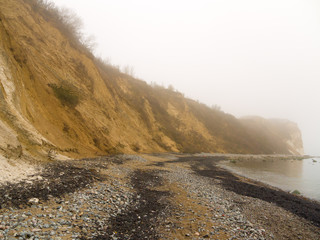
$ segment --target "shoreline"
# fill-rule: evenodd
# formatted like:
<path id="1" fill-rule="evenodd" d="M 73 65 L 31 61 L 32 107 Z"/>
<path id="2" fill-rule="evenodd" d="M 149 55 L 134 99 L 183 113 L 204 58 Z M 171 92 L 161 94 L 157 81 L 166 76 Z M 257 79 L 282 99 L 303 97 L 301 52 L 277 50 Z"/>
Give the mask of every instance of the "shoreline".
<path id="1" fill-rule="evenodd" d="M 236 173 L 228 169 L 221 167 L 218 163 L 224 160 L 231 160 L 229 159 L 222 159 L 209 157 L 204 160 L 202 159 L 194 164 L 193 169 L 198 175 L 216 179 L 223 179 L 222 182 L 223 187 L 227 190 L 243 196 L 256 198 L 267 202 L 274 203 L 291 212 L 314 222 L 317 227 L 320 227 L 320 204 L 318 201 L 301 196 L 290 193 L 279 188 L 250 178 Z"/>
<path id="2" fill-rule="evenodd" d="M 232 161 L 230 160 L 222 160 L 217 163 L 217 166 L 227 171 L 240 178 L 244 178 L 248 180 L 249 181 L 256 182 L 254 183 L 259 184 L 268 188 L 273 189 L 287 193 L 300 198 L 314 202 L 320 205 L 320 200 L 314 199 L 310 197 L 306 196 L 302 194 L 295 194 L 293 193 L 296 189 L 289 190 L 283 189 L 280 187 L 259 179 L 251 177 L 244 173 L 240 170 L 236 170 L 226 164 L 222 163 L 225 162 Z M 297 160 L 295 161 L 299 161 L 301 160 Z M 308 159 L 310 158 L 305 158 Z"/>
<path id="3" fill-rule="evenodd" d="M 320 205 L 320 198 L 319 200 L 311 197 L 306 196 L 299 192 L 300 189 L 292 188 L 290 190 L 283 188 L 280 186 L 274 185 L 266 180 L 267 181 L 261 180 L 262 179 L 252 177 L 247 174 L 243 173 L 240 168 L 235 168 L 235 170 L 232 166 L 228 166 L 228 162 L 234 160 L 232 159 L 225 159 L 227 160 L 222 160 L 217 163 L 217 166 L 241 178 L 245 178 L 251 181 L 269 188 L 284 192 L 303 199 L 308 200 L 315 203 Z M 240 159 L 239 162 L 244 161 L 260 161 L 262 160 L 258 158 L 256 159 L 249 159 L 251 160 L 245 159 Z M 306 159 L 311 159 L 314 157 L 307 157 L 309 158 L 299 159 L 294 159 L 294 161 L 302 161 Z M 280 161 L 287 160 L 291 160 L 289 155 L 288 158 L 279 160 Z M 297 190 L 299 193 L 297 194 L 292 193 Z M 273 161 L 278 161 L 276 160 L 271 160 Z"/>
<path id="4" fill-rule="evenodd" d="M 235 174 L 217 166 L 217 163 L 224 160 L 230 160 L 228 155 L 208 156 L 186 156 L 177 155 L 177 160 L 168 160 L 165 164 L 181 165 L 185 168 L 190 168 L 194 174 L 200 177 L 204 177 L 210 185 L 218 188 L 222 188 L 225 192 L 223 195 L 226 200 L 228 199 L 234 202 L 240 208 L 242 213 L 252 222 L 261 225 L 263 229 L 267 230 L 275 236 L 275 239 L 320 239 L 320 205 L 318 202 L 294 195 L 277 188 Z"/>
<path id="5" fill-rule="evenodd" d="M 43 168 L 42 176 L 32 182 L 22 182 L 0 187 L 7 193 L 0 196 L 0 238 L 31 236 L 40 239 L 52 236 L 64 239 L 111 239 L 115 238 L 126 239 L 280 239 L 320 239 L 320 204 L 302 198 L 244 177 L 239 176 L 217 166 L 219 161 L 226 160 L 229 156 L 200 156 L 192 154 L 149 154 L 147 155 L 120 155 L 52 163 Z M 39 200 L 30 202 L 34 198 Z"/>

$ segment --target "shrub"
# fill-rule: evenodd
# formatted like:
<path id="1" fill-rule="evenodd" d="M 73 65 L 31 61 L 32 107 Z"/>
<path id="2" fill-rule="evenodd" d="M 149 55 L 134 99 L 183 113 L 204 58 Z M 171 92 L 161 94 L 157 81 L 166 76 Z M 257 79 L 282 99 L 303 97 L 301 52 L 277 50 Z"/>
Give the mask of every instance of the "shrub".
<path id="1" fill-rule="evenodd" d="M 56 28 L 60 30 L 61 33 L 65 35 L 68 39 L 71 45 L 81 51 L 82 51 L 91 57 L 93 56 L 92 52 L 93 48 L 94 50 L 95 44 L 93 40 L 92 37 L 87 37 L 82 34 L 83 23 L 80 17 L 78 17 L 76 13 L 68 9 L 64 8 L 59 8 L 52 2 L 48 0 L 23 0 L 27 3 L 47 21 L 52 22 Z"/>
<path id="2" fill-rule="evenodd" d="M 63 130 L 65 133 L 69 133 L 70 127 L 65 123 L 64 122 Z"/>
<path id="3" fill-rule="evenodd" d="M 64 83 L 59 86 L 58 86 L 55 84 L 49 84 L 49 85 L 53 90 L 55 95 L 60 101 L 62 105 L 74 108 L 75 107 L 77 106 L 80 101 L 80 98 L 78 93 L 77 92 L 76 88 L 69 84 Z"/>
<path id="4" fill-rule="evenodd" d="M 292 194 L 296 195 L 300 195 L 301 193 L 297 190 L 295 190 L 291 192 Z"/>

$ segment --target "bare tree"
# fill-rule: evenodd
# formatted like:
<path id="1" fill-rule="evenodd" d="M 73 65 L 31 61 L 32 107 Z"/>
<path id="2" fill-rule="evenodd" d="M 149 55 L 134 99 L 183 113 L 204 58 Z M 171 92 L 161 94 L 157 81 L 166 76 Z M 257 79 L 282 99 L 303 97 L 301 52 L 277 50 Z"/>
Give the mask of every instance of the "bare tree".
<path id="1" fill-rule="evenodd" d="M 123 71 L 124 73 L 129 75 L 133 77 L 134 77 L 134 67 L 129 65 L 127 65 L 123 67 Z"/>

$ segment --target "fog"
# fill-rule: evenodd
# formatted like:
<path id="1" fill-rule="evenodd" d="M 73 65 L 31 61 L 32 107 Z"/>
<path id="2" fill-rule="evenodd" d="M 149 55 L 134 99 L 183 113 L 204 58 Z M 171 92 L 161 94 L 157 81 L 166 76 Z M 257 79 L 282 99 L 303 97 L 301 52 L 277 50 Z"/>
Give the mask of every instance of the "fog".
<path id="1" fill-rule="evenodd" d="M 164 86 L 173 85 L 175 89 L 189 97 L 200 101 L 210 106 L 216 104 L 224 111 L 239 117 L 249 115 L 257 115 L 267 118 L 285 118 L 298 123 L 303 135 L 304 146 L 306 154 L 320 155 L 320 2 L 316 0 L 271 0 L 265 1 L 249 0 L 199 0 L 154 1 L 146 0 L 90 0 L 53 0 L 58 5 L 73 9 L 84 20 L 84 34 L 94 36 L 97 44 L 95 54 L 108 59 L 113 65 L 132 66 L 135 76 L 148 82 L 155 82 Z"/>

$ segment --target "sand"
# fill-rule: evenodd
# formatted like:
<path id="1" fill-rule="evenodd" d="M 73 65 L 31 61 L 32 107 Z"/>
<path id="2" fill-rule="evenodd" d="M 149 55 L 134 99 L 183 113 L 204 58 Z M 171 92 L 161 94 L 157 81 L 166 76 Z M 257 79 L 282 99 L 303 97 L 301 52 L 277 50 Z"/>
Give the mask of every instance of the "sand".
<path id="1" fill-rule="evenodd" d="M 32 165 L 27 163 L 22 160 L 16 159 L 18 160 L 10 160 L 0 155 L 0 186 L 1 184 L 10 183 L 14 183 L 27 179 L 33 179 L 37 175 L 41 172 L 40 171 L 39 167 Z"/>

